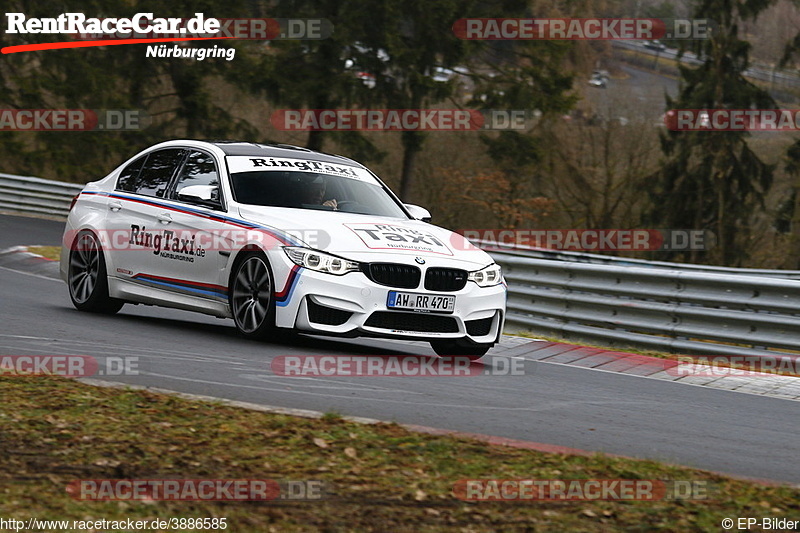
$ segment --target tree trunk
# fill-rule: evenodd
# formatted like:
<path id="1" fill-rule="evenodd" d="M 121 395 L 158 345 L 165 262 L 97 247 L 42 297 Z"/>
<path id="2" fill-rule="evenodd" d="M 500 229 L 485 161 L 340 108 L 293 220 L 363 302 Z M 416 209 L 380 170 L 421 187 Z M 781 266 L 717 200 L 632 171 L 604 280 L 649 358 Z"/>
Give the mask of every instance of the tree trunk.
<path id="1" fill-rule="evenodd" d="M 324 132 L 317 130 L 310 130 L 309 133 L 307 142 L 306 147 L 311 150 L 320 151 L 322 150 L 324 142 Z"/>
<path id="2" fill-rule="evenodd" d="M 791 236 L 787 259 L 782 268 L 793 269 L 800 269 L 800 182 L 795 189 L 795 200 L 793 214 L 790 226 Z"/>
<path id="3" fill-rule="evenodd" d="M 416 131 L 407 131 L 402 133 L 403 157 L 403 162 L 400 187 L 399 196 L 403 202 L 410 202 L 414 175 L 416 168 L 416 160 L 417 154 L 421 151 L 424 138 L 423 133 Z"/>

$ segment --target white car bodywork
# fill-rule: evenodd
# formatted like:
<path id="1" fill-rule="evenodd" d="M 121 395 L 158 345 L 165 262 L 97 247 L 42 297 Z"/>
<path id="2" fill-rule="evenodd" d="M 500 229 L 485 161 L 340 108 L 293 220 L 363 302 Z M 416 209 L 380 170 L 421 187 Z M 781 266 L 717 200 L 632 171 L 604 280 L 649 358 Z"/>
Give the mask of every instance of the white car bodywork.
<path id="1" fill-rule="evenodd" d="M 101 180 L 86 185 L 68 216 L 61 260 L 61 277 L 70 284 L 70 252 L 80 232 L 92 232 L 102 245 L 109 297 L 129 303 L 152 304 L 199 312 L 223 318 L 232 318 L 230 291 L 236 259 L 249 250 L 263 251 L 274 279 L 274 326 L 322 334 L 421 339 L 456 339 L 491 346 L 501 334 L 505 315 L 506 285 L 501 276 L 493 286 L 482 286 L 469 279 L 459 290 L 436 290 L 444 287 L 431 272 L 431 290 L 426 288 L 430 269 L 457 269 L 446 273 L 461 272 L 474 273 L 494 264 L 490 256 L 451 231 L 412 218 L 407 208 L 366 167 L 344 157 L 323 154 L 296 147 L 182 140 L 161 143 L 136 155 Z M 388 217 L 339 211 L 253 205 L 235 200 L 231 174 L 270 170 L 273 165 L 292 177 L 295 170 L 364 181 L 372 187 L 379 187 L 399 208 L 400 216 Z M 185 149 L 184 159 L 174 170 L 166 191 L 148 194 L 120 189 L 120 175 L 149 153 L 171 148 Z M 211 156 L 217 171 L 220 203 L 216 208 L 178 196 L 174 186 L 189 153 L 197 152 Z M 287 247 L 319 250 L 359 264 L 359 270 L 337 275 L 298 265 L 288 254 Z M 452 312 L 392 310 L 387 304 L 391 291 L 428 296 L 456 296 Z M 386 276 L 396 267 L 370 266 L 379 263 L 404 265 L 403 272 L 421 271 L 418 287 L 394 287 Z"/>

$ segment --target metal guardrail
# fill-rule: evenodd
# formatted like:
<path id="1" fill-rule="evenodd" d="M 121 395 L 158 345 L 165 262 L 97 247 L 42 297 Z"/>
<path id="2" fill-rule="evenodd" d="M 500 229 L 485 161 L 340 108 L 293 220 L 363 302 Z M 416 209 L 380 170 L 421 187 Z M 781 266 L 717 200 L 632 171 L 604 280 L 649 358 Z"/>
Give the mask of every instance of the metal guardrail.
<path id="1" fill-rule="evenodd" d="M 638 347 L 676 353 L 772 356 L 778 358 L 800 356 L 800 281 L 751 275 L 683 270 L 676 268 L 584 263 L 522 256 L 515 252 L 491 251 L 491 255 L 503 268 L 509 287 L 506 329 L 521 330 L 578 341 L 621 347 Z"/>
<path id="2" fill-rule="evenodd" d="M 501 251 L 505 248 L 515 255 L 534 258 L 594 264 L 616 265 L 621 267 L 664 268 L 676 270 L 736 275 L 758 276 L 800 280 L 800 271 L 796 270 L 762 269 L 737 268 L 717 266 L 659 261 L 655 261 L 598 254 L 542 248 L 516 246 L 477 241 L 472 242 L 490 249 L 497 249 Z"/>
<path id="3" fill-rule="evenodd" d="M 796 87 L 800 86 L 800 76 L 797 71 L 789 70 L 780 70 L 763 66 L 756 66 L 754 65 L 743 72 L 743 76 L 761 81 L 788 87 Z M 622 48 L 642 53 L 646 55 L 671 59 L 678 60 L 678 50 L 674 49 L 668 49 L 661 51 L 652 50 L 644 47 L 643 43 L 634 41 L 612 41 L 612 46 L 616 48 Z M 694 53 L 686 51 L 680 59 L 682 63 L 695 66 L 704 63 L 696 57 Z"/>
<path id="4" fill-rule="evenodd" d="M 54 216 L 66 218 L 72 198 L 83 189 L 83 185 L 72 184 L 33 177 L 18 176 L 0 173 L 0 209 L 25 213 Z"/>
<path id="5" fill-rule="evenodd" d="M 509 286 L 507 325 L 510 330 L 525 330 L 566 339 L 622 347 L 636 346 L 663 351 L 697 354 L 755 355 L 777 357 L 800 356 L 800 271 L 742 269 L 648 261 L 582 253 L 535 249 L 501 249 L 489 252 L 502 267 Z M 0 173 L 0 209 L 36 214 L 67 216 L 71 200 L 84 186 Z"/>

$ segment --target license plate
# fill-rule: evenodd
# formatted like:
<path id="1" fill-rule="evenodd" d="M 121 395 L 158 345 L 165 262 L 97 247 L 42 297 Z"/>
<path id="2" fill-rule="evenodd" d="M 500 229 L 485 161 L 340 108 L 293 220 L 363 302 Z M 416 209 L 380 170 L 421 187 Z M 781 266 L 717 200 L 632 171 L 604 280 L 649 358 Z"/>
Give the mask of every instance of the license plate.
<path id="1" fill-rule="evenodd" d="M 448 296 L 410 293 L 394 291 L 389 291 L 387 301 L 387 308 L 410 310 L 420 312 L 428 312 L 453 313 L 455 304 L 455 296 L 447 295 Z"/>

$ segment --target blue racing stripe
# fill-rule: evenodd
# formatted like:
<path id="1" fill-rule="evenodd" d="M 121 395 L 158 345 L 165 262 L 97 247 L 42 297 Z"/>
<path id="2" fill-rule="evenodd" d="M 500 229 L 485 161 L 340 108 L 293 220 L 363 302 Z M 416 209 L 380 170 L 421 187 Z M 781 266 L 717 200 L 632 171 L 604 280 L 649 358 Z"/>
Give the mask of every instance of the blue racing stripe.
<path id="1" fill-rule="evenodd" d="M 80 194 L 106 196 L 110 198 L 120 199 L 167 209 L 221 222 L 248 228 L 262 230 L 286 244 L 294 246 L 302 246 L 303 243 L 293 238 L 292 236 L 274 228 L 241 219 L 201 211 L 186 207 L 167 204 L 148 199 L 129 196 L 117 193 L 112 193 L 96 191 L 85 191 Z"/>

